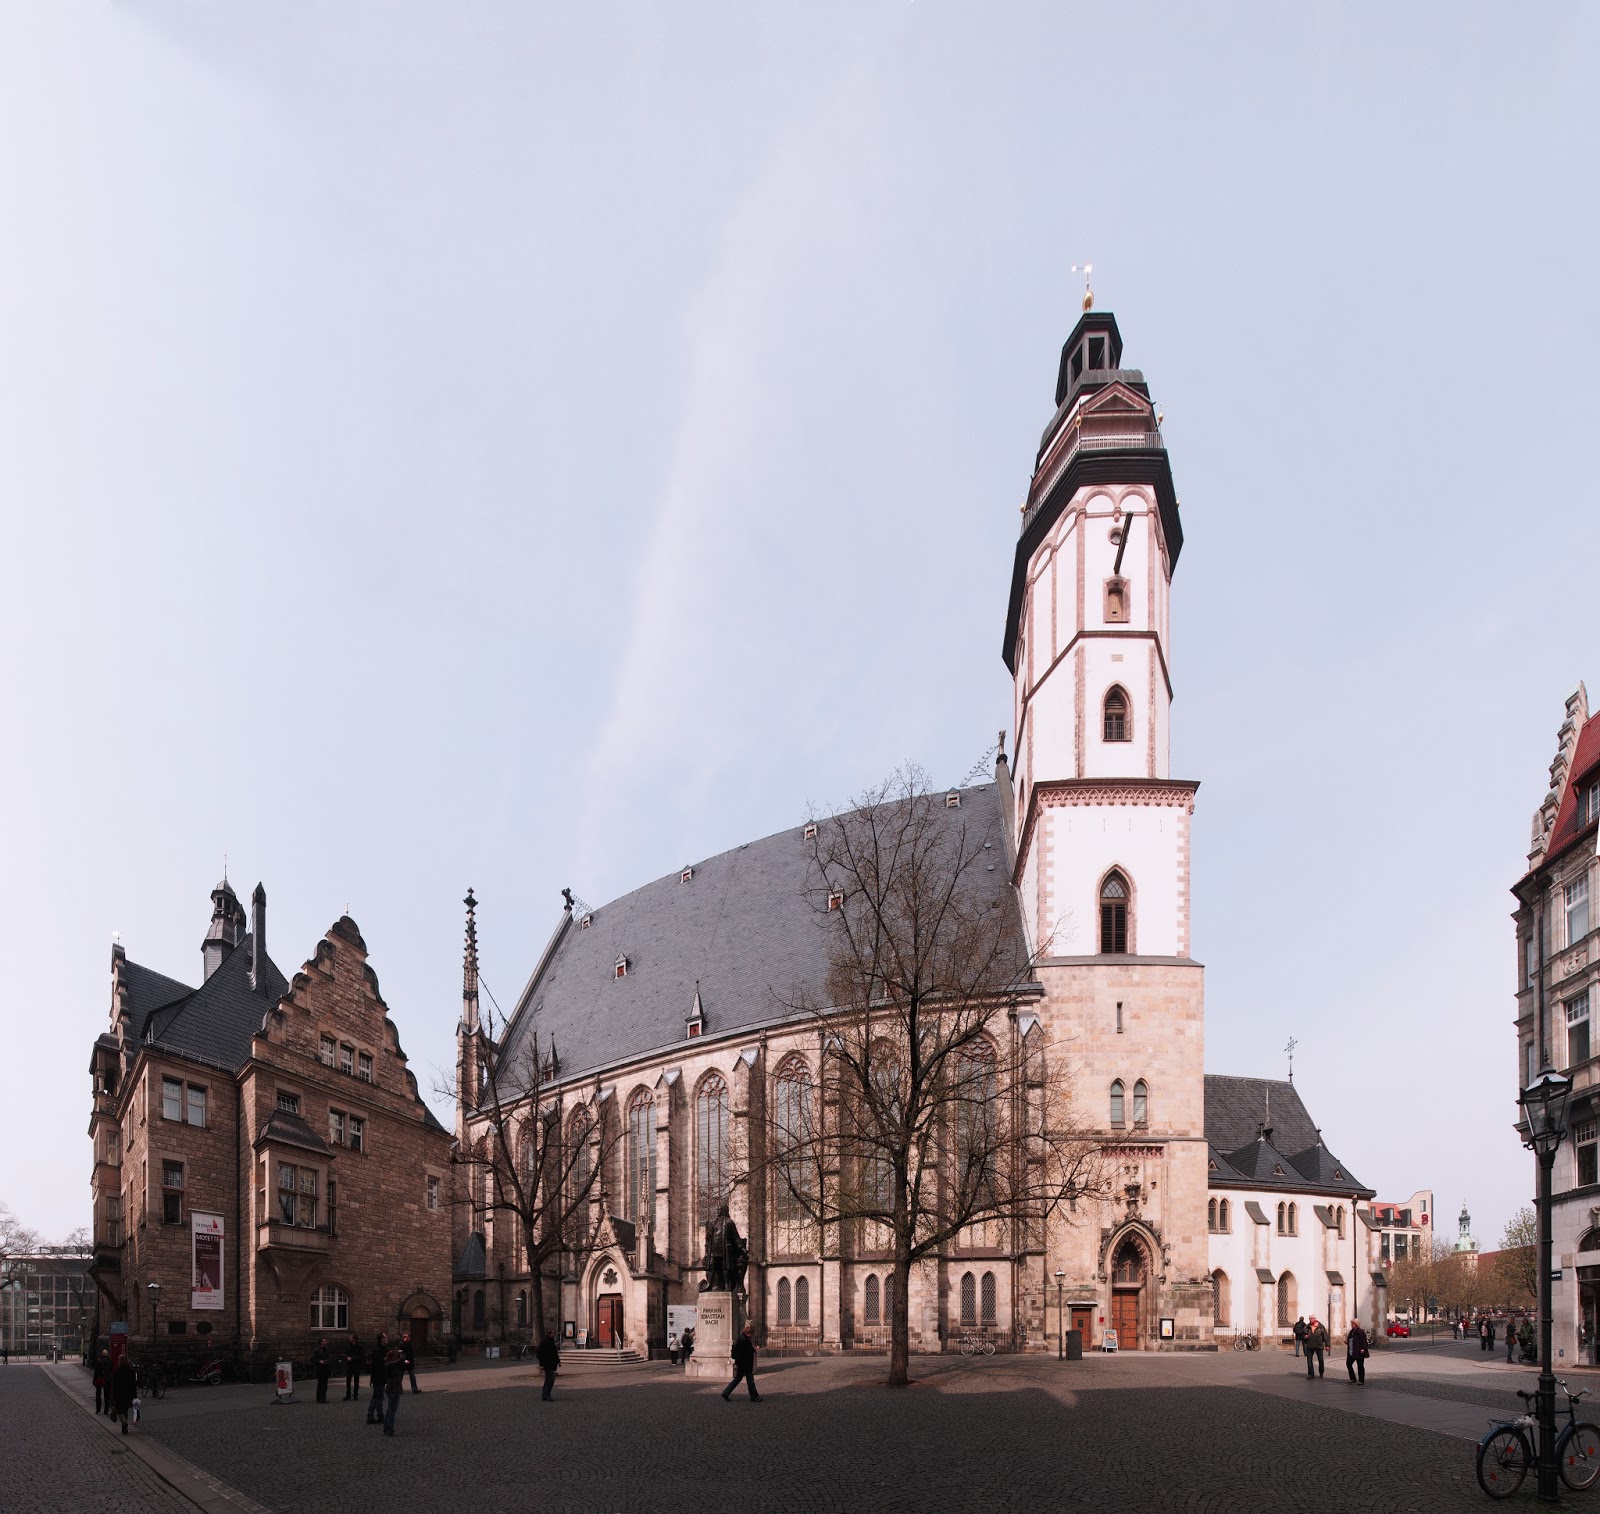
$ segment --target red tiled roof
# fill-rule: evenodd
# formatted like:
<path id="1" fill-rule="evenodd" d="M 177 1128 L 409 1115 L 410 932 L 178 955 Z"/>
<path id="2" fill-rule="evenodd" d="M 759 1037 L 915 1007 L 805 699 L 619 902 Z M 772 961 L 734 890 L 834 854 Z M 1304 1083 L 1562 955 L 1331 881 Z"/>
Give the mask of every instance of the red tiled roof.
<path id="1" fill-rule="evenodd" d="M 1600 715 L 1595 715 L 1586 722 L 1579 734 L 1569 777 L 1556 818 L 1544 859 L 1550 860 L 1572 843 L 1582 828 L 1577 821 L 1577 794 L 1584 780 L 1590 776 L 1591 770 L 1600 765 Z"/>

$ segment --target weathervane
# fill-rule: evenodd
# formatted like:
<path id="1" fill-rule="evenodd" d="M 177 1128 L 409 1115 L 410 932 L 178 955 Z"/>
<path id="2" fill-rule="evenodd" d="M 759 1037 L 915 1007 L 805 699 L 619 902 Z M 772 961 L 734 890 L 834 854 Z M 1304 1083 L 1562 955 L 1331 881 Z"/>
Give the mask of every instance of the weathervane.
<path id="1" fill-rule="evenodd" d="M 1294 1050 L 1298 1043 L 1295 1038 L 1291 1036 L 1286 1045 L 1285 1050 L 1288 1056 L 1289 1068 L 1288 1078 L 1292 1084 L 1293 1079 L 1293 1056 Z"/>
<path id="2" fill-rule="evenodd" d="M 1082 307 L 1085 313 L 1093 307 L 1094 296 L 1090 282 L 1090 278 L 1093 272 L 1093 263 L 1086 263 L 1081 265 L 1072 265 L 1071 271 L 1075 273 L 1082 272 L 1085 276 L 1085 286 Z"/>

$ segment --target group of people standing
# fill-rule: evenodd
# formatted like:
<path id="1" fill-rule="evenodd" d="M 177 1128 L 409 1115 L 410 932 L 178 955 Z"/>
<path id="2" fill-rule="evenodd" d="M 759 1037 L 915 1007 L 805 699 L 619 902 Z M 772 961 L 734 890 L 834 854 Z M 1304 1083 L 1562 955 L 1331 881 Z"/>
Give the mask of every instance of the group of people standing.
<path id="1" fill-rule="evenodd" d="M 95 1390 L 95 1412 L 121 1422 L 121 1433 L 127 1434 L 134 1403 L 138 1395 L 137 1373 L 129 1353 L 125 1351 L 114 1366 L 109 1350 L 102 1349 L 96 1361 L 93 1382 Z"/>
<path id="2" fill-rule="evenodd" d="M 1331 1341 L 1326 1326 L 1313 1315 L 1309 1320 L 1302 1316 L 1296 1320 L 1293 1329 L 1295 1356 L 1305 1355 L 1308 1379 L 1324 1377 L 1325 1353 Z M 1369 1337 L 1359 1322 L 1353 1322 L 1346 1336 L 1347 1370 L 1350 1382 L 1365 1385 L 1365 1364 L 1370 1354 Z"/>
<path id="3" fill-rule="evenodd" d="M 408 1331 L 392 1344 L 387 1332 L 380 1332 L 371 1350 L 363 1354 L 358 1334 L 351 1330 L 345 1344 L 343 1359 L 345 1370 L 345 1401 L 360 1402 L 363 1369 L 368 1374 L 371 1389 L 368 1402 L 367 1424 L 381 1423 L 387 1436 L 394 1436 L 397 1411 L 408 1375 L 412 1393 L 420 1392 L 415 1373 L 415 1346 Z M 335 1366 L 335 1355 L 325 1336 L 321 1338 L 311 1361 L 317 1384 L 316 1402 L 326 1402 L 328 1385 Z"/>

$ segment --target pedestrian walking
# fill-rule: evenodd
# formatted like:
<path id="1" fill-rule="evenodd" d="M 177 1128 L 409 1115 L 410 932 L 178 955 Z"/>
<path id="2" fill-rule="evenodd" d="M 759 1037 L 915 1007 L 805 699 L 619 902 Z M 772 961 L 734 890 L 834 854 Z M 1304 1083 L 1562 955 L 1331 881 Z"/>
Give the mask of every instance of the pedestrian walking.
<path id="1" fill-rule="evenodd" d="M 1309 1320 L 1304 1338 L 1304 1347 L 1308 1379 L 1315 1377 L 1319 1378 L 1324 1375 L 1324 1356 L 1328 1343 L 1328 1335 L 1324 1326 L 1314 1316 Z"/>
<path id="2" fill-rule="evenodd" d="M 542 1400 L 547 1401 L 551 1400 L 556 1376 L 560 1363 L 559 1349 L 553 1331 L 547 1330 L 535 1353 L 537 1363 L 544 1373 L 544 1380 L 541 1395 Z"/>
<path id="3" fill-rule="evenodd" d="M 1302 1316 L 1297 1319 L 1293 1328 L 1294 1343 L 1294 1355 L 1297 1359 L 1301 1356 L 1303 1345 L 1308 1328 L 1305 1318 Z"/>
<path id="4" fill-rule="evenodd" d="M 137 1395 L 137 1377 L 130 1355 L 125 1353 L 112 1374 L 112 1389 L 113 1419 L 121 1419 L 121 1433 L 127 1435 L 129 1415 Z"/>
<path id="5" fill-rule="evenodd" d="M 1508 1320 L 1506 1331 L 1506 1360 L 1508 1364 L 1512 1364 L 1518 1334 L 1513 1321 Z"/>
<path id="6" fill-rule="evenodd" d="M 384 1358 L 384 1396 L 386 1403 L 382 1421 L 385 1435 L 391 1437 L 395 1435 L 395 1422 L 398 1406 L 405 1387 L 406 1361 L 404 1347 L 398 1344 L 386 1351 Z"/>
<path id="7" fill-rule="evenodd" d="M 403 1334 L 401 1347 L 403 1354 L 405 1367 L 408 1374 L 412 1393 L 418 1393 L 420 1390 L 417 1384 L 415 1369 L 415 1350 L 411 1333 L 408 1331 Z"/>
<path id="8" fill-rule="evenodd" d="M 110 1415 L 112 1404 L 111 1382 L 112 1378 L 112 1366 L 109 1351 L 103 1349 L 97 1358 L 93 1380 L 96 1398 L 96 1415 L 103 1413 Z"/>
<path id="9" fill-rule="evenodd" d="M 382 1422 L 384 1411 L 384 1385 L 387 1373 L 386 1362 L 388 1339 L 386 1332 L 380 1332 L 374 1346 L 368 1356 L 368 1372 L 370 1383 L 370 1393 L 366 1421 L 369 1425 Z"/>
<path id="10" fill-rule="evenodd" d="M 316 1402 L 324 1404 L 327 1400 L 327 1389 L 332 1370 L 331 1356 L 326 1337 L 321 1337 L 317 1349 L 313 1355 L 312 1362 L 316 1378 Z"/>
<path id="11" fill-rule="evenodd" d="M 730 1354 L 735 1369 L 733 1379 L 721 1395 L 724 1401 L 728 1400 L 742 1378 L 746 1383 L 750 1400 L 754 1402 L 761 1402 L 754 1378 L 754 1370 L 756 1350 L 753 1339 L 753 1326 L 746 1325 L 742 1333 L 734 1342 Z"/>
<path id="12" fill-rule="evenodd" d="M 362 1355 L 358 1335 L 352 1329 L 347 1338 L 345 1364 L 346 1371 L 345 1388 L 345 1400 L 360 1401 Z"/>
<path id="13" fill-rule="evenodd" d="M 1480 1351 L 1489 1351 L 1489 1324 L 1487 1318 L 1481 1318 L 1479 1322 Z"/>
<path id="14" fill-rule="evenodd" d="M 684 1328 L 680 1342 L 680 1349 L 684 1365 L 687 1366 L 692 1356 L 695 1346 L 695 1331 L 693 1326 Z"/>
<path id="15" fill-rule="evenodd" d="M 1365 1363 L 1370 1353 L 1367 1334 L 1358 1322 L 1353 1322 L 1347 1333 L 1347 1369 L 1351 1381 L 1361 1385 L 1365 1384 Z"/>

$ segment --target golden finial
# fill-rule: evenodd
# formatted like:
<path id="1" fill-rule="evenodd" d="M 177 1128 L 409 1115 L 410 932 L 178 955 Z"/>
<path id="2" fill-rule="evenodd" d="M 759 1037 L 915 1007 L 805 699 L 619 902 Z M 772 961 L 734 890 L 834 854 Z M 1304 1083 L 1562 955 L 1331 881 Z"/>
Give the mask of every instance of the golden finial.
<path id="1" fill-rule="evenodd" d="M 1090 277 L 1093 272 L 1093 263 L 1086 263 L 1082 265 L 1072 265 L 1072 272 L 1083 272 L 1085 276 L 1085 286 L 1082 304 L 1082 308 L 1085 313 L 1092 309 L 1094 300 L 1093 291 L 1090 282 Z"/>

